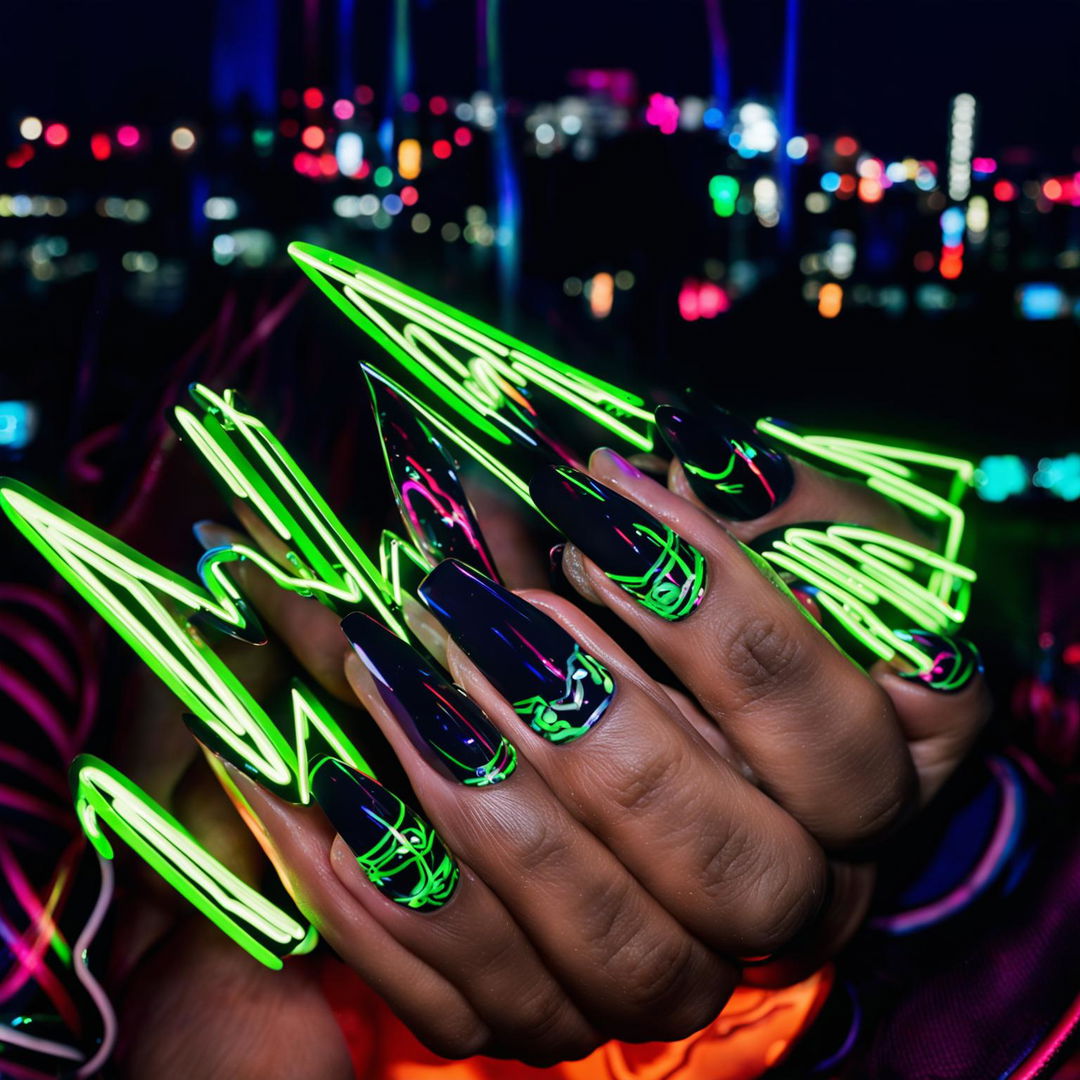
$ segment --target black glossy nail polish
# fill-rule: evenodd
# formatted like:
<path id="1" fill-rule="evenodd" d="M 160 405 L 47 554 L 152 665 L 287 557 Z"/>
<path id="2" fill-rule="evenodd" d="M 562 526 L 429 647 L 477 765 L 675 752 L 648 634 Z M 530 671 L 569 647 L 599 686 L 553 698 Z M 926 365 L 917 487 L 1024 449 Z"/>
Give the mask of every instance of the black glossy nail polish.
<path id="1" fill-rule="evenodd" d="M 541 610 L 463 564 L 449 559 L 434 569 L 420 586 L 419 595 L 460 647 L 533 730 L 554 743 L 565 743 L 581 737 L 603 716 L 615 693 L 614 681 L 602 663 L 582 649 L 564 629 Z"/>
<path id="2" fill-rule="evenodd" d="M 701 501 L 720 514 L 732 520 L 748 520 L 760 517 L 782 504 L 791 492 L 794 481 L 792 468 L 785 455 L 775 450 L 749 425 L 725 410 L 714 406 L 693 411 L 669 405 L 660 405 L 655 412 L 657 426 L 673 453 L 679 457 L 691 488 Z"/>
<path id="3" fill-rule="evenodd" d="M 707 574 L 706 563 L 701 553 L 647 511 L 578 470 L 563 466 L 548 466 L 536 473 L 529 488 L 537 508 L 615 582 L 653 613 L 669 621 L 677 621 L 693 613 L 705 591 Z"/>
<path id="4" fill-rule="evenodd" d="M 391 482 L 399 509 L 409 534 L 433 565 L 448 557 L 458 558 L 492 576 L 497 576 L 497 571 L 459 477 L 456 463 L 440 434 L 418 410 L 412 398 L 401 388 L 380 373 L 365 369 Z"/>
<path id="5" fill-rule="evenodd" d="M 380 697 L 424 757 L 451 778 L 470 786 L 488 786 L 506 779 L 516 768 L 517 752 L 471 699 L 439 673 L 434 663 L 365 614 L 353 612 L 342 621 L 342 629 L 371 675 Z"/>
<path id="6" fill-rule="evenodd" d="M 397 903 L 421 911 L 433 911 L 443 906 L 452 895 L 459 876 L 458 866 L 430 824 L 412 810 L 393 792 L 337 759 L 325 756 L 317 762 L 311 774 L 311 784 L 314 797 L 334 827 L 351 849 L 364 873 L 382 892 Z"/>
<path id="7" fill-rule="evenodd" d="M 956 692 L 968 685 L 974 677 L 983 672 L 983 663 L 978 649 L 969 641 L 919 629 L 893 631 L 896 637 L 915 646 L 926 659 L 928 665 L 923 671 L 899 672 L 900 677 L 914 681 L 919 681 L 937 692 Z"/>

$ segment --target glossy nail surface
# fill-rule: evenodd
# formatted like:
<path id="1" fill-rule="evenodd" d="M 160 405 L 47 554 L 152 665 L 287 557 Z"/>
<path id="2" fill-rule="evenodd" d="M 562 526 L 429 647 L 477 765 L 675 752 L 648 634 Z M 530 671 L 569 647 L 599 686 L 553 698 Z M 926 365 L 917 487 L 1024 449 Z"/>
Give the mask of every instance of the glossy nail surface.
<path id="1" fill-rule="evenodd" d="M 436 429 L 414 409 L 407 394 L 389 380 L 371 371 L 365 371 L 392 485 L 400 512 L 411 536 L 433 565 L 447 557 L 458 558 L 492 576 L 498 575 L 460 480 L 455 460 Z"/>
<path id="2" fill-rule="evenodd" d="M 312 793 L 333 826 L 349 846 L 365 874 L 386 896 L 403 905 L 421 911 L 435 911 L 449 900 L 458 880 L 459 868 L 429 823 L 414 812 L 393 792 L 335 758 L 325 757 L 317 763 L 311 775 Z"/>
<path id="3" fill-rule="evenodd" d="M 603 715 L 614 696 L 614 680 L 602 663 L 588 653 L 553 619 L 518 596 L 459 562 L 447 561 L 434 568 L 419 588 L 420 597 L 445 627 L 457 645 L 472 660 L 525 723 L 545 738 L 556 743 L 570 742 L 584 735 Z"/>
<path id="4" fill-rule="evenodd" d="M 913 644 L 927 656 L 930 665 L 927 670 L 919 672 L 898 672 L 902 678 L 921 682 L 937 692 L 955 692 L 961 690 L 983 671 L 981 655 L 976 647 L 967 640 L 916 629 L 912 630 L 893 630 L 894 634 L 902 640 Z"/>
<path id="5" fill-rule="evenodd" d="M 559 465 L 544 468 L 535 475 L 529 488 L 538 509 L 613 580 L 649 610 L 667 621 L 677 621 L 694 612 L 706 588 L 706 562 L 701 553 L 647 511 L 578 470 Z"/>
<path id="6" fill-rule="evenodd" d="M 505 780 L 516 768 L 517 752 L 471 699 L 439 673 L 434 663 L 365 614 L 353 613 L 344 619 L 341 627 L 371 675 L 380 697 L 426 760 L 451 778 L 470 786 L 487 786 Z"/>
<path id="7" fill-rule="evenodd" d="M 770 447 L 753 427 L 724 410 L 714 406 L 693 411 L 669 405 L 660 405 L 655 412 L 658 428 L 672 451 L 681 461 L 690 486 L 701 501 L 721 515 L 733 520 L 749 520 L 763 516 L 783 503 L 791 492 L 794 482 L 793 470 L 786 456 Z"/>

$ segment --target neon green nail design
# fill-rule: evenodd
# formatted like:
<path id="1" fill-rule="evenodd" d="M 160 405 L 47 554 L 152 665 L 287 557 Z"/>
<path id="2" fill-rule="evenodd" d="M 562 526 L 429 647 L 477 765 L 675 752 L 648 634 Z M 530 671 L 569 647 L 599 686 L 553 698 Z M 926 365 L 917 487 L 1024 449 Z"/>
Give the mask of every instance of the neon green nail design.
<path id="1" fill-rule="evenodd" d="M 642 575 L 623 575 L 608 573 L 609 577 L 637 599 L 647 608 L 668 621 L 676 621 L 685 617 L 695 609 L 704 592 L 707 572 L 705 559 L 698 551 L 665 525 L 659 533 L 645 524 L 635 523 L 635 530 L 652 541 L 660 551 L 653 563 Z"/>
<path id="2" fill-rule="evenodd" d="M 526 721 L 533 730 L 555 743 L 569 742 L 582 736 L 600 719 L 611 700 L 614 690 L 614 681 L 605 666 L 575 643 L 566 664 L 566 692 L 558 699 L 550 700 L 538 695 L 513 703 L 514 711 Z M 588 685 L 602 690 L 604 697 L 597 703 L 594 693 L 588 693 Z M 592 708 L 587 716 L 581 716 L 583 708 Z"/>

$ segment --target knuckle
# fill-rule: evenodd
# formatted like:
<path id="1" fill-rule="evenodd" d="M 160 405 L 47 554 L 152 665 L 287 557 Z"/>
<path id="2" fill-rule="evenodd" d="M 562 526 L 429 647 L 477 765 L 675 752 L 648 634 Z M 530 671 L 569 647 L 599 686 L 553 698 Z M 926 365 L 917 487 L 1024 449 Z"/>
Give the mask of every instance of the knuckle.
<path id="1" fill-rule="evenodd" d="M 515 1003 L 512 1025 L 512 1037 L 515 1042 L 523 1046 L 546 1048 L 561 1040 L 561 1031 L 570 1020 L 566 999 L 552 987 L 548 987 L 530 994 L 519 995 Z"/>
<path id="2" fill-rule="evenodd" d="M 859 803 L 859 813 L 852 821 L 843 840 L 847 846 L 858 847 L 877 842 L 889 834 L 906 815 L 914 800 L 916 791 L 915 778 L 912 768 L 879 770 L 878 782 L 868 787 Z"/>
<path id="3" fill-rule="evenodd" d="M 572 836 L 565 819 L 546 804 L 521 805 L 508 802 L 503 819 L 498 822 L 507 846 L 511 848 L 514 862 L 541 880 L 560 880 L 565 874 Z M 490 835 L 491 821 L 486 818 L 478 824 L 477 846 L 481 849 L 491 842 L 484 838 Z"/>
<path id="4" fill-rule="evenodd" d="M 608 776 L 606 785 L 611 801 L 624 812 L 637 815 L 649 812 L 659 800 L 670 800 L 673 783 L 683 768 L 683 754 L 673 747 L 654 747 L 650 749 L 642 747 L 642 752 L 622 759 L 624 765 L 616 772 Z"/>
<path id="5" fill-rule="evenodd" d="M 805 650 L 798 638 L 789 631 L 779 619 L 756 613 L 747 613 L 735 619 L 721 632 L 719 644 L 722 661 L 735 678 L 738 685 L 739 707 L 748 707 L 767 697 L 795 676 L 801 675 L 805 662 Z"/>
<path id="6" fill-rule="evenodd" d="M 490 1033 L 477 1017 L 470 1021 L 460 1021 L 444 1029 L 418 1030 L 414 1032 L 423 1044 L 436 1055 L 453 1060 L 462 1060 L 483 1053 L 490 1044 Z"/>
<path id="7" fill-rule="evenodd" d="M 771 953 L 791 939 L 816 917 L 824 893 L 827 869 L 823 850 L 793 823 L 788 835 L 775 836 L 772 843 L 764 843 L 747 828 L 732 828 L 707 872 L 711 895 L 721 903 L 726 916 L 722 921 L 725 930 L 712 943 L 718 947 L 734 948 L 740 956 Z"/>

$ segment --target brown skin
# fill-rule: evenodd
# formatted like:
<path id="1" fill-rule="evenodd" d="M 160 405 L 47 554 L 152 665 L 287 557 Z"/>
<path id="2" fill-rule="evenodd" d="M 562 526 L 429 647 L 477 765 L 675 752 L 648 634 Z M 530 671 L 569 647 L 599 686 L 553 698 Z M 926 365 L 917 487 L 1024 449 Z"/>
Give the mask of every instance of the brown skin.
<path id="1" fill-rule="evenodd" d="M 598 452 L 591 461 L 592 474 L 663 519 L 707 556 L 711 575 L 707 595 L 693 616 L 672 626 L 638 605 L 571 546 L 563 566 L 584 597 L 616 611 L 670 667 L 693 697 L 659 687 L 575 606 L 542 590 L 521 592 L 560 622 L 614 673 L 619 693 L 603 720 L 578 744 L 556 748 L 527 729 L 477 669 L 451 644 L 449 670 L 520 751 L 518 772 L 497 788 L 466 790 L 431 769 L 401 732 L 346 643 L 334 616 L 319 604 L 281 591 L 249 564 L 240 568 L 241 584 L 267 623 L 318 682 L 340 698 L 366 705 L 396 751 L 427 814 L 462 866 L 457 893 L 441 911 L 422 915 L 394 905 L 374 888 L 318 810 L 286 805 L 232 770 L 217 770 L 295 898 L 339 956 L 375 988 L 428 1046 L 451 1058 L 481 1053 L 543 1064 L 579 1057 L 609 1038 L 645 1041 L 685 1037 L 714 1018 L 739 978 L 738 956 L 777 953 L 773 963 L 747 968 L 742 977 L 765 986 L 800 978 L 841 947 L 862 921 L 873 880 L 873 865 L 843 862 L 842 852 L 880 841 L 914 805 L 927 801 L 965 754 L 987 714 L 982 680 L 949 697 L 902 679 L 885 664 L 865 674 L 810 622 L 787 594 L 761 575 L 716 517 L 696 504 L 672 465 L 672 492 Z M 127 1042 L 127 1076 L 292 1076 L 267 1049 L 285 1041 L 284 1032 L 228 995 L 219 1003 L 232 1022 L 213 1035 L 212 1067 L 173 1064 L 207 1059 L 208 1048 L 185 1047 L 186 1011 L 171 1008 Z M 139 994 L 139 1012 L 206 998 L 208 982 L 193 973 L 203 961 L 228 971 L 270 1011 L 290 993 L 302 1001 L 321 1043 L 294 1029 L 288 1051 L 303 1042 L 327 1058 L 325 1077 L 343 1076 L 341 1050 L 305 980 L 305 962 L 290 961 L 288 980 L 254 968 L 242 953 L 211 947 L 203 933 L 180 928 L 161 947 L 183 940 L 185 963 L 179 969 L 157 964 Z M 794 495 L 767 519 L 731 526 L 744 539 L 790 520 L 852 520 L 913 535 L 899 511 L 867 491 L 799 465 Z M 265 532 L 245 513 L 245 523 L 260 544 Z M 253 1030 L 258 1033 L 258 1070 L 250 1057 Z M 149 1062 L 169 1062 L 174 1071 L 147 1071 Z M 437 626 L 425 620 L 424 634 L 444 640 Z M 214 816 L 209 832 L 230 829 Z"/>

